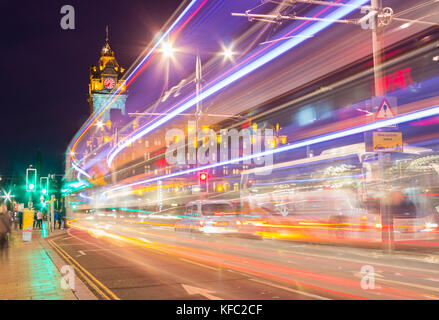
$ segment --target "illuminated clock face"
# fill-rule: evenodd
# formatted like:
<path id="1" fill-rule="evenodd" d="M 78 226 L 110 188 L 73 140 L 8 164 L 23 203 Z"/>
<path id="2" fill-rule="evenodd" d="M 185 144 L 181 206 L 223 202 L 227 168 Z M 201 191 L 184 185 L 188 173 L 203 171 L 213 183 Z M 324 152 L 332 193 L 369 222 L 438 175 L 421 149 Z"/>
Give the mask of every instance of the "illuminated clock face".
<path id="1" fill-rule="evenodd" d="M 106 78 L 104 81 L 104 85 L 106 89 L 113 89 L 115 86 L 115 81 L 111 78 Z"/>

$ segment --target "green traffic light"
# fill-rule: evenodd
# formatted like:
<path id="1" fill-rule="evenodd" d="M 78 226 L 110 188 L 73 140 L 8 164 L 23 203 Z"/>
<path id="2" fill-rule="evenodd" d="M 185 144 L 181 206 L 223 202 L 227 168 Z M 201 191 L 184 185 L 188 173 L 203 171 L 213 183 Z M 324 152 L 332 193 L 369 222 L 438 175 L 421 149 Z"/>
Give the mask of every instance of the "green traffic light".
<path id="1" fill-rule="evenodd" d="M 42 194 L 45 194 L 43 195 L 47 194 L 47 190 L 46 189 L 42 189 Z"/>
<path id="2" fill-rule="evenodd" d="M 28 185 L 29 189 L 32 190 L 35 188 L 35 185 L 31 183 L 31 184 Z"/>

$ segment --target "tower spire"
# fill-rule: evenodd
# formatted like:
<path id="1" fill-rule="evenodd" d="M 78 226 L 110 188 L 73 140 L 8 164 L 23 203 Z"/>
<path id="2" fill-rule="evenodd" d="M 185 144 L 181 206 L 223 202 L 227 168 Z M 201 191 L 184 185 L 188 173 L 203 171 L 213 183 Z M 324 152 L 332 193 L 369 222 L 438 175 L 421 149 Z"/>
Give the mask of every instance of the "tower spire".
<path id="1" fill-rule="evenodd" d="M 101 56 L 107 56 L 114 57 L 114 53 L 109 44 L 109 28 L 107 24 L 106 29 L 106 34 L 105 43 L 101 51 Z"/>

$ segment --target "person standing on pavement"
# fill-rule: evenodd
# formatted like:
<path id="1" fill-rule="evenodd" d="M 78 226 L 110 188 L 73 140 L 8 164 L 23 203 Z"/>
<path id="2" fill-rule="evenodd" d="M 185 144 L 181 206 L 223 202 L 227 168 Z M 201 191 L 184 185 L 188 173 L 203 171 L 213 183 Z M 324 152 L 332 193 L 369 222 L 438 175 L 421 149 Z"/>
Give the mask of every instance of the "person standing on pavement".
<path id="1" fill-rule="evenodd" d="M 19 212 L 15 211 L 14 210 L 13 215 L 14 229 L 17 230 L 18 230 L 19 221 L 18 220 L 18 213 Z"/>
<path id="2" fill-rule="evenodd" d="M 11 231 L 10 219 L 7 213 L 7 209 L 6 206 L 2 205 L 1 207 L 0 205 L 0 261 L 2 261 L 6 258 L 7 259 L 8 254 L 7 249 L 8 251 L 8 238 L 9 234 Z"/>
<path id="3" fill-rule="evenodd" d="M 34 214 L 33 228 L 34 230 L 37 229 L 38 223 L 37 212 L 35 209 Z"/>
<path id="4" fill-rule="evenodd" d="M 56 225 L 58 221 L 58 227 L 60 230 L 61 225 L 60 223 L 58 211 L 54 211 L 54 229 L 56 229 Z"/>
<path id="5" fill-rule="evenodd" d="M 18 217 L 19 229 L 22 230 L 23 220 L 23 212 L 19 211 L 18 213 Z"/>
<path id="6" fill-rule="evenodd" d="M 42 225 L 43 213 L 40 211 L 38 211 L 37 214 L 37 228 L 42 229 Z"/>
<path id="7" fill-rule="evenodd" d="M 61 228 L 61 224 L 63 229 L 66 227 L 66 217 L 65 210 L 64 206 L 61 210 L 61 212 L 59 214 L 59 220 L 60 230 Z"/>

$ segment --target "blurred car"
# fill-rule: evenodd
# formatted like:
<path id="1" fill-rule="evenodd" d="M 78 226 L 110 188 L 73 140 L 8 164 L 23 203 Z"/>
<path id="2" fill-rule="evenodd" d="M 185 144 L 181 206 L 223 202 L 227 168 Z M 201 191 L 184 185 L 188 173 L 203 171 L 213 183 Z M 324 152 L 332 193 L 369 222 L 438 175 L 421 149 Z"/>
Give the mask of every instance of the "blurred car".
<path id="1" fill-rule="evenodd" d="M 240 213 L 231 202 L 224 200 L 199 200 L 197 201 L 189 202 L 186 206 L 185 214 L 182 219 L 175 226 L 175 231 L 201 232 L 206 233 L 232 233 L 237 232 L 237 227 L 239 220 Z"/>

